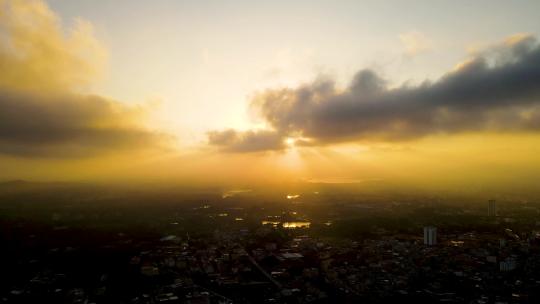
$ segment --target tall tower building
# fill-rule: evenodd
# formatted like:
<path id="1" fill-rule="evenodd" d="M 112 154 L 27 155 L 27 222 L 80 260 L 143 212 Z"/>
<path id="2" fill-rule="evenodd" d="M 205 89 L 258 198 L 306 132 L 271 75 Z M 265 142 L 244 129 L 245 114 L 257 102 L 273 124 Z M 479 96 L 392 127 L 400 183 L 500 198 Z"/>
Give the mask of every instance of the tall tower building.
<path id="1" fill-rule="evenodd" d="M 427 226 L 425 227 L 424 228 L 424 244 L 430 246 L 437 244 L 437 228 L 432 226 Z"/>
<path id="2" fill-rule="evenodd" d="M 488 216 L 497 216 L 497 208 L 496 201 L 494 200 L 489 200 L 488 205 Z"/>

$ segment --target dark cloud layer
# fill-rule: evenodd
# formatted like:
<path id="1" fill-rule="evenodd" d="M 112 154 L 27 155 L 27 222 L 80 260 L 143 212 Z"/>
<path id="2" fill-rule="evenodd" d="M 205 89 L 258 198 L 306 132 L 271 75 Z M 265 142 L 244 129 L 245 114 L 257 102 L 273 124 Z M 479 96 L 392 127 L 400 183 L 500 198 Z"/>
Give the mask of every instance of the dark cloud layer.
<path id="1" fill-rule="evenodd" d="M 79 95 L 70 93 L 44 94 L 0 89 L 0 153 L 21 156 L 35 156 L 62 157 L 87 156 L 102 153 L 123 150 L 139 150 L 158 146 L 166 136 L 140 128 L 134 121 L 138 115 L 135 110 L 127 108 L 120 104 L 102 97 L 89 95 Z"/>
<path id="2" fill-rule="evenodd" d="M 76 157 L 121 152 L 127 156 L 132 152 L 162 147 L 168 137 L 143 128 L 140 119 L 144 111 L 139 108 L 132 108 L 110 99 L 103 97 L 75 93 L 80 89 L 91 83 L 100 73 L 106 59 L 106 49 L 94 35 L 91 24 L 81 19 L 75 20 L 72 26 L 67 28 L 62 26 L 60 18 L 42 1 L 0 1 L 0 153 L 17 156 Z"/>
<path id="3" fill-rule="evenodd" d="M 257 96 L 251 103 L 273 129 L 273 134 L 280 137 L 295 136 L 305 138 L 304 144 L 317 145 L 338 142 L 364 140 L 408 140 L 428 135 L 474 131 L 535 131 L 540 129 L 540 49 L 535 39 L 529 36 L 509 40 L 488 52 L 478 55 L 433 83 L 426 82 L 418 86 L 405 86 L 389 89 L 384 80 L 371 70 L 363 70 L 358 72 L 347 89 L 339 90 L 330 80 L 320 81 L 294 89 L 269 90 Z M 228 150 L 251 151 L 245 147 L 255 141 L 260 148 L 264 146 L 256 134 L 251 134 L 248 141 L 243 142 L 244 135 L 237 135 L 232 145 L 225 141 L 215 141 L 215 131 L 210 138 L 210 143 Z M 269 149 L 282 149 L 284 145 L 268 144 Z M 273 143 L 279 142 L 272 136 Z"/>
<path id="4" fill-rule="evenodd" d="M 208 133 L 208 139 L 211 144 L 223 147 L 223 151 L 228 152 L 255 152 L 269 150 L 278 150 L 284 148 L 283 138 L 277 133 L 273 131 L 267 131 L 265 130 L 241 132 L 230 129 L 223 131 L 213 131 Z"/>

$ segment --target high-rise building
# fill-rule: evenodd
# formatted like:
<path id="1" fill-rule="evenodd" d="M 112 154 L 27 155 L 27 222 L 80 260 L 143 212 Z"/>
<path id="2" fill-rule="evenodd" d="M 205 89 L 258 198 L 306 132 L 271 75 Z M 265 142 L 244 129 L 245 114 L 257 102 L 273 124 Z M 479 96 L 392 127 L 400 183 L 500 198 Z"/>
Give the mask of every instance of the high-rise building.
<path id="1" fill-rule="evenodd" d="M 432 226 L 427 226 L 425 227 L 424 228 L 424 244 L 430 246 L 437 244 L 437 228 Z"/>
<path id="2" fill-rule="evenodd" d="M 511 271 L 515 269 L 516 269 L 516 263 L 515 259 L 509 257 L 499 263 L 500 269 L 500 271 Z"/>
<path id="3" fill-rule="evenodd" d="M 488 209 L 488 216 L 496 216 L 497 214 L 497 208 L 496 201 L 494 200 L 489 200 Z"/>

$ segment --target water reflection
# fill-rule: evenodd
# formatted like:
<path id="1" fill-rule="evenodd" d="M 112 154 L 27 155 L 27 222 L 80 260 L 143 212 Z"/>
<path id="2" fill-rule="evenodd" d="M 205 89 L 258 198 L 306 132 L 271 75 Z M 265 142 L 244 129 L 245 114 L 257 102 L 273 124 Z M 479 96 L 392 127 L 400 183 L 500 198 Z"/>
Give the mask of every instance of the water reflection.
<path id="1" fill-rule="evenodd" d="M 311 224 L 310 222 L 284 222 L 283 225 L 284 228 L 309 228 Z"/>
<path id="2" fill-rule="evenodd" d="M 276 227 L 282 224 L 283 228 L 293 229 L 298 228 L 309 228 L 311 224 L 311 222 L 305 221 L 282 222 L 278 221 L 271 221 L 265 220 L 260 223 L 263 225 L 271 225 L 274 227 Z"/>
<path id="3" fill-rule="evenodd" d="M 240 194 L 252 192 L 252 190 L 250 189 L 235 189 L 231 190 L 225 191 L 222 195 L 223 200 L 224 199 L 226 198 L 233 197 Z"/>
<path id="4" fill-rule="evenodd" d="M 262 220 L 262 225 L 271 225 L 275 227 L 276 227 L 282 222 L 278 221 L 272 221 L 264 220 L 263 222 Z"/>

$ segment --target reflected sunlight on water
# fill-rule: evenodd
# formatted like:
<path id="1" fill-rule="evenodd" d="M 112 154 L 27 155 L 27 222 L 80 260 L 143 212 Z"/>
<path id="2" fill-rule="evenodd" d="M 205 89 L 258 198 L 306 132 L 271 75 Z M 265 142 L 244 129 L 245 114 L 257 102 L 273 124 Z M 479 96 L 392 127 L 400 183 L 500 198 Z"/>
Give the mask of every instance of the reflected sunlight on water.
<path id="1" fill-rule="evenodd" d="M 263 225 L 271 225 L 275 227 L 279 226 L 281 223 L 283 227 L 284 228 L 292 229 L 297 228 L 309 228 L 312 222 L 302 221 L 288 222 L 272 221 L 265 220 L 260 223 Z"/>
<path id="2" fill-rule="evenodd" d="M 303 222 L 297 221 L 299 222 L 284 222 L 283 225 L 284 228 L 309 228 L 311 224 L 311 222 Z"/>

